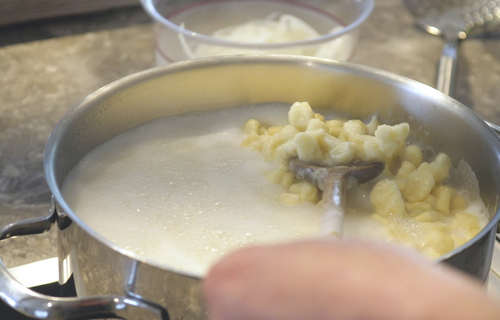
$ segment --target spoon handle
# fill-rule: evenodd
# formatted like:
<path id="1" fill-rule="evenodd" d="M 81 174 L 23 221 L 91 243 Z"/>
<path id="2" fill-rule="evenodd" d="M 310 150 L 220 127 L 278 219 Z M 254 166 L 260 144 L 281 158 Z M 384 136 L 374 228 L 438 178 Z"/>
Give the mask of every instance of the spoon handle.
<path id="1" fill-rule="evenodd" d="M 321 236 L 327 236 L 341 238 L 342 230 L 346 195 L 346 188 L 345 177 L 338 175 L 332 175 L 327 179 L 324 180 L 323 187 L 323 215 L 320 233 Z"/>
<path id="2" fill-rule="evenodd" d="M 438 66 L 436 89 L 452 97 L 454 93 L 455 77 L 457 64 L 458 52 L 458 47 L 459 43 L 457 39 L 446 39 Z"/>

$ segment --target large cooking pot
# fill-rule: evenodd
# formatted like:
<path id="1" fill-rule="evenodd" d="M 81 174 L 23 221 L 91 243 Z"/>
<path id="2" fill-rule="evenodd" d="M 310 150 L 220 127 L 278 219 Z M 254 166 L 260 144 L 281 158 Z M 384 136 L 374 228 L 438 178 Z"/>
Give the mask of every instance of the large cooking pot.
<path id="1" fill-rule="evenodd" d="M 307 101 L 316 108 L 336 109 L 352 117 L 364 117 L 377 113 L 385 123 L 408 122 L 413 129 L 409 138 L 447 153 L 456 165 L 462 158 L 471 165 L 479 181 L 482 197 L 490 213 L 490 221 L 484 229 L 468 243 L 437 260 L 449 264 L 485 281 L 490 267 L 495 234 L 499 217 L 498 209 L 500 149 L 500 139 L 476 114 L 455 100 L 423 84 L 386 72 L 354 64 L 294 56 L 232 56 L 181 62 L 164 67 L 151 69 L 123 78 L 91 94 L 68 112 L 57 125 L 50 136 L 45 150 L 44 167 L 48 184 L 54 196 L 54 205 L 48 215 L 37 220 L 25 221 L 8 226 L 0 230 L 0 239 L 12 236 L 47 231 L 56 221 L 58 229 L 58 251 L 61 283 L 65 283 L 70 277 L 74 277 L 78 298 L 57 299 L 37 294 L 23 287 L 10 276 L 3 265 L 0 266 L 0 299 L 24 314 L 41 319 L 74 319 L 86 316 L 100 317 L 117 316 L 132 319 L 168 318 L 177 319 L 205 319 L 206 315 L 200 291 L 200 279 L 195 275 L 175 271 L 168 266 L 145 260 L 133 253 L 111 243 L 86 225 L 70 208 L 61 194 L 61 185 L 68 173 L 84 155 L 100 144 L 120 133 L 152 119 L 190 112 L 267 102 L 286 102 Z"/>

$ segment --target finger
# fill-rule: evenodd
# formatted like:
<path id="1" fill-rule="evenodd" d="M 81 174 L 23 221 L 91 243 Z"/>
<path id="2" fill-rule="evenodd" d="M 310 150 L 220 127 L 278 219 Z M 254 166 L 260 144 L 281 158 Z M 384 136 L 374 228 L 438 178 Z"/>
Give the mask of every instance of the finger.
<path id="1" fill-rule="evenodd" d="M 351 319 L 431 319 L 433 312 L 441 306 L 453 309 L 446 297 L 459 301 L 462 297 L 454 292 L 471 290 L 471 283 L 457 275 L 447 276 L 455 273 L 447 268 L 435 266 L 415 254 L 410 254 L 400 250 L 384 246 L 354 242 L 316 241 L 299 243 L 266 247 L 258 247 L 243 249 L 222 259 L 211 271 L 204 282 L 204 289 L 211 319 L 215 320 L 246 319 L 330 319 L 346 320 Z"/>

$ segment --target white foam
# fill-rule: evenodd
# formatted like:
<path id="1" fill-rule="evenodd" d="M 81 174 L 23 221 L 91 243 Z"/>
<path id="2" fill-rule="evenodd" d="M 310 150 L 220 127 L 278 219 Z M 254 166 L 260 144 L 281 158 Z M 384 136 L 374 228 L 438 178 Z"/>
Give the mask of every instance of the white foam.
<path id="1" fill-rule="evenodd" d="M 73 210 L 86 224 L 111 241 L 146 258 L 176 269 L 203 275 L 216 260 L 231 250 L 250 244 L 279 242 L 318 235 L 323 214 L 320 207 L 307 203 L 285 208 L 277 199 L 284 189 L 267 181 L 263 172 L 271 170 L 272 164 L 266 163 L 259 152 L 239 146 L 244 139 L 243 126 L 249 118 L 258 118 L 260 122 L 276 125 L 286 123 L 289 104 L 279 104 L 226 109 L 197 114 L 189 114 L 155 120 L 119 135 L 88 153 L 70 173 L 63 184 L 63 196 Z M 361 188 L 348 196 L 348 201 L 357 203 L 359 212 L 349 212 L 344 219 L 344 236 L 388 242 L 385 226 L 369 217 L 369 191 Z M 454 186 L 460 186 L 473 202 L 467 212 L 477 214 L 483 226 L 488 222 L 488 215 L 479 197 L 479 189 L 473 171 L 463 162 L 453 171 L 449 182 Z M 411 224 L 407 226 L 408 232 L 418 232 Z"/>
<path id="2" fill-rule="evenodd" d="M 462 160 L 461 160 L 456 168 L 452 168 L 450 171 L 450 177 L 446 182 L 457 190 L 457 193 L 464 197 L 469 205 L 464 211 L 465 212 L 473 214 L 477 216 L 479 220 L 481 229 L 485 227 L 489 221 L 489 213 L 480 195 L 479 182 L 474 172 L 468 163 Z"/>
<path id="3" fill-rule="evenodd" d="M 242 128 L 244 123 L 258 112 L 260 119 L 286 119 L 287 107 L 268 109 L 253 107 L 211 112 L 202 115 L 192 114 L 156 120 L 118 136 L 100 146 L 84 157 L 68 176 L 63 186 L 63 194 L 70 207 L 91 227 L 120 246 L 140 254 L 144 257 L 183 270 L 203 274 L 214 261 L 226 252 L 246 244 L 275 242 L 318 234 L 322 211 L 314 205 L 305 203 L 295 207 L 286 207 L 279 204 L 278 197 L 283 191 L 279 186 L 267 181 L 263 172 L 270 169 L 270 164 L 264 162 L 259 152 L 239 146 L 244 138 Z"/>

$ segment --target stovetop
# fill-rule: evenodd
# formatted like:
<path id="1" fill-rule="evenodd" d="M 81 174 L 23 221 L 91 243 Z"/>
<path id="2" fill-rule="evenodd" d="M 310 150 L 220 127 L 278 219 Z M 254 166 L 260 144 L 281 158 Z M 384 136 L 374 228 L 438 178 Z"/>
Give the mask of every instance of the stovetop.
<path id="1" fill-rule="evenodd" d="M 73 278 L 72 276 L 66 284 L 61 286 L 57 281 L 38 285 L 34 286 L 30 286 L 31 289 L 39 293 L 55 297 L 72 297 L 76 296 L 76 292 L 74 284 Z M 0 299 L 0 320 L 32 320 L 34 319 L 25 316 L 17 312 L 13 309 L 4 303 Z M 17 267 L 18 269 L 17 275 L 21 275 L 20 272 L 22 267 L 27 267 L 27 269 L 32 270 L 37 267 L 37 262 L 28 265 Z M 21 281 L 23 284 L 33 282 L 33 273 L 29 276 L 26 272 L 26 281 Z M 40 261 L 44 264 L 53 264 L 54 261 L 57 265 L 57 258 L 53 258 L 45 261 Z M 51 277 L 58 272 L 56 268 L 55 271 L 49 276 Z M 18 276 L 16 279 L 20 280 Z M 37 272 L 35 275 L 39 274 Z"/>
<path id="2" fill-rule="evenodd" d="M 58 284 L 58 258 L 48 259 L 9 269 L 10 273 L 20 282 L 24 285 L 31 288 L 35 291 L 44 294 L 56 297 L 68 297 L 77 296 L 72 277 L 64 286 Z M 495 243 L 493 259 L 487 286 L 489 296 L 496 299 L 500 299 L 500 240 Z M 4 303 L 0 301 L 0 319 L 19 320 L 33 320 L 16 312 Z"/>

